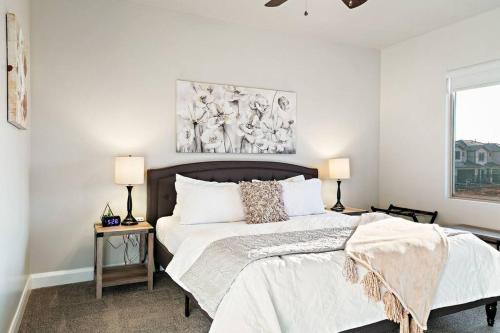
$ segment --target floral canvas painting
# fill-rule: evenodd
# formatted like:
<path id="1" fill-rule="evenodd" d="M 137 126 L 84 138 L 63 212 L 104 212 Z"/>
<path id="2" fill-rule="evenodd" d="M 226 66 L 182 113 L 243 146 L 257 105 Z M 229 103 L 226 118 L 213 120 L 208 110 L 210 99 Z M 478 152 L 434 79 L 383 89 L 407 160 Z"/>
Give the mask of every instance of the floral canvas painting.
<path id="1" fill-rule="evenodd" d="M 221 153 L 292 154 L 296 153 L 296 94 L 292 92 L 244 87 L 230 85 L 212 84 L 187 81 L 177 81 L 177 152 L 196 153 Z"/>
<path id="2" fill-rule="evenodd" d="M 8 73 L 7 76 L 8 92 L 7 96 L 8 102 L 8 114 L 7 118 L 8 122 L 21 129 L 26 129 L 28 124 L 28 55 L 27 46 L 24 38 L 23 33 L 15 14 L 9 12 L 6 17 L 7 21 L 7 69 Z"/>

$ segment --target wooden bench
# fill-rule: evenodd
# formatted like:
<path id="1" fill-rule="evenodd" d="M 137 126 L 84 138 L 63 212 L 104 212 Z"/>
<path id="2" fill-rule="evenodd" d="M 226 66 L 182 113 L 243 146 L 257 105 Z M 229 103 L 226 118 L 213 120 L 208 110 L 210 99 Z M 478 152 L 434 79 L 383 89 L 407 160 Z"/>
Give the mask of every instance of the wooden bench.
<path id="1" fill-rule="evenodd" d="M 497 250 L 500 250 L 500 231 L 479 227 L 462 224 L 458 225 L 448 226 L 449 228 L 461 230 L 469 232 L 473 234 L 484 241 L 496 245 Z"/>

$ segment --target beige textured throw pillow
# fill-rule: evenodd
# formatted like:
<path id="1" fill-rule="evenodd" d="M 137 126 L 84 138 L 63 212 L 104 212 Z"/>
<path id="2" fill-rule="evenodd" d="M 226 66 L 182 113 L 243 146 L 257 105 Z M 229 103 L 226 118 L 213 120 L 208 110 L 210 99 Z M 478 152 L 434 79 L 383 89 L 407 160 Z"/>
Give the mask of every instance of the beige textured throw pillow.
<path id="1" fill-rule="evenodd" d="M 254 224 L 276 222 L 288 220 L 288 216 L 284 206 L 282 191 L 282 186 L 276 181 L 265 181 L 263 182 L 244 182 L 240 183 L 241 198 L 245 209 L 246 221 L 249 224 Z"/>

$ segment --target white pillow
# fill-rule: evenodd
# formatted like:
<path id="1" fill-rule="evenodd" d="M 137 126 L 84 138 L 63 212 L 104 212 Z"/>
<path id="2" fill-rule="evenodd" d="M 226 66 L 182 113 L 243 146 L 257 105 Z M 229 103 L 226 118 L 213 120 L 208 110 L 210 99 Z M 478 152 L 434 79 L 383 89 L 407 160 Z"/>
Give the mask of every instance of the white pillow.
<path id="1" fill-rule="evenodd" d="M 173 211 L 172 216 L 180 217 L 181 214 L 182 198 L 180 198 L 179 191 L 177 190 L 178 186 L 180 189 L 185 183 L 194 184 L 227 184 L 229 183 L 210 182 L 187 177 L 176 173 L 176 180 L 175 185 L 177 192 L 176 204 Z M 304 175 L 300 175 L 288 178 L 278 182 L 294 182 L 305 181 Z M 260 180 L 254 180 L 251 182 L 257 182 Z"/>
<path id="2" fill-rule="evenodd" d="M 277 181 L 280 182 L 300 182 L 305 181 L 305 179 L 304 175 L 299 175 L 297 176 L 291 177 L 283 180 Z M 252 182 L 259 182 L 262 180 L 259 180 L 253 179 Z"/>
<path id="3" fill-rule="evenodd" d="M 176 178 L 175 185 L 177 193 L 176 202 L 176 204 L 174 208 L 172 216 L 177 216 L 179 217 L 181 213 L 181 206 L 182 198 L 180 198 L 179 193 L 178 187 L 181 188 L 183 184 L 213 184 L 217 182 L 210 182 L 191 178 L 183 176 L 179 174 L 176 174 Z"/>
<path id="4" fill-rule="evenodd" d="M 286 211 L 289 216 L 297 216 L 319 214 L 325 213 L 324 204 L 322 200 L 321 189 L 321 180 L 317 179 L 310 179 L 302 182 L 283 182 L 281 183 L 283 190 L 283 199 Z"/>
<path id="5" fill-rule="evenodd" d="M 179 189 L 176 183 L 176 189 L 178 194 L 181 198 L 180 217 L 181 224 L 194 224 L 217 223 L 245 221 L 245 216 L 244 208 L 241 199 L 239 185 L 234 183 L 219 183 L 213 184 L 187 183 L 183 183 Z"/>

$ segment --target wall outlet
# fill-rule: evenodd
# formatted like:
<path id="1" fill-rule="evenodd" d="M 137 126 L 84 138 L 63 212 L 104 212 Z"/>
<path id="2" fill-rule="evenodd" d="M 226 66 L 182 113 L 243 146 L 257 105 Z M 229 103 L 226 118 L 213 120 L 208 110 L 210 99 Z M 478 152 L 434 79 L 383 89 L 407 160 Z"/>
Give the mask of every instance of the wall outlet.
<path id="1" fill-rule="evenodd" d="M 145 220 L 145 218 L 143 217 L 136 217 L 136 220 L 139 222 L 144 222 Z"/>

